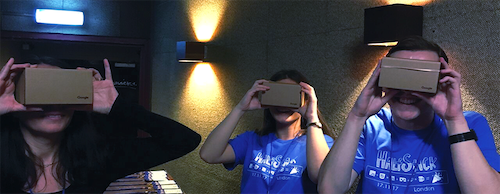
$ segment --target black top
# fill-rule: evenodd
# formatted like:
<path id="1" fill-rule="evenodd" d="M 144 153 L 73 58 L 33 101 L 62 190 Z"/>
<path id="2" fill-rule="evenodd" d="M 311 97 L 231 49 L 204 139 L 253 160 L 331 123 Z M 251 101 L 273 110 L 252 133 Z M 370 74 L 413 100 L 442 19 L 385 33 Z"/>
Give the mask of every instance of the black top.
<path id="1" fill-rule="evenodd" d="M 137 172 L 147 170 L 153 167 L 178 158 L 194 150 L 199 144 L 202 136 L 185 126 L 173 120 L 151 112 L 136 104 L 127 103 L 124 99 L 119 96 L 116 100 L 107 118 L 112 123 L 126 124 L 134 128 L 142 129 L 151 135 L 151 137 L 145 138 L 109 138 L 108 141 L 109 150 L 104 169 L 103 171 L 98 171 L 90 172 L 91 181 L 84 185 L 73 184 L 65 189 L 65 193 L 103 193 L 111 182 Z M 113 129 L 114 132 L 119 131 L 119 129 Z M 1 187 L 9 187 L 6 185 L 1 185 Z M 25 193 L 23 191 L 18 192 Z"/>

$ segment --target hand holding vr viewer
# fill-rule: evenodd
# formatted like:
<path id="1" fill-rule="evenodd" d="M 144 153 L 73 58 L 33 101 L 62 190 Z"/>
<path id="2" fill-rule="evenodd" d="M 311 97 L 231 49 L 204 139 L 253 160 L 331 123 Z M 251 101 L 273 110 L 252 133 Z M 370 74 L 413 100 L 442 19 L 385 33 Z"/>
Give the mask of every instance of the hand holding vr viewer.
<path id="1" fill-rule="evenodd" d="M 71 109 L 76 110 L 93 111 L 105 114 L 109 113 L 112 105 L 118 94 L 113 84 L 109 63 L 106 58 L 104 61 L 106 79 L 102 80 L 101 76 L 96 70 L 83 68 L 73 69 L 62 69 L 52 66 L 55 68 L 43 68 L 39 65 L 31 65 L 27 64 L 21 65 L 13 65 L 14 60 L 12 58 L 2 70 L 1 77 L 3 82 L 2 87 L 9 88 L 8 92 L 4 90 L 2 96 L 9 96 L 11 102 L 16 108 L 12 110 L 7 110 L 7 112 L 29 110 L 38 110 L 30 107 L 42 107 L 48 105 L 64 105 Z"/>

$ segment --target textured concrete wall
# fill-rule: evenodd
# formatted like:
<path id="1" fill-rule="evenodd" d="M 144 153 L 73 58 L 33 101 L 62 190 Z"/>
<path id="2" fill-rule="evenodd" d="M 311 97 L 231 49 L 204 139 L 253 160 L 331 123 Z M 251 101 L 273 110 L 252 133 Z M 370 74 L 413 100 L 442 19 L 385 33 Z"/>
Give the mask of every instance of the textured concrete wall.
<path id="1" fill-rule="evenodd" d="M 199 132 L 205 138 L 210 132 L 232 109 L 256 79 L 267 78 L 278 70 L 292 68 L 300 70 L 307 76 L 317 92 L 320 107 L 327 118 L 328 122 L 334 129 L 339 130 L 343 127 L 344 120 L 378 60 L 387 52 L 388 48 L 378 47 L 368 47 L 363 45 L 363 12 L 365 8 L 386 5 L 387 1 L 377 0 L 355 0 L 351 1 L 339 0 L 317 1 L 266 1 L 250 0 L 229 2 L 214 38 L 209 43 L 212 47 L 212 66 L 219 81 L 222 97 L 201 101 L 211 105 L 201 109 L 195 104 L 181 104 L 188 80 L 194 65 L 178 64 L 175 60 L 175 41 L 186 40 L 195 40 L 183 3 L 179 1 L 164 1 L 155 3 L 152 39 L 156 42 L 153 49 L 153 110 L 176 119 Z M 447 51 L 451 65 L 463 75 L 463 89 L 464 109 L 477 111 L 484 114 L 488 120 L 495 136 L 497 151 L 500 145 L 499 129 L 500 125 L 499 103 L 500 89 L 500 69 L 498 68 L 500 55 L 500 0 L 434 0 L 424 5 L 424 24 L 423 37 L 438 43 Z M 186 193 L 238 193 L 239 189 L 241 168 L 228 172 L 220 165 L 207 165 L 200 159 L 197 151 L 159 168 L 166 168 L 175 178 Z M 262 112 L 257 111 L 246 114 L 241 120 L 233 135 L 260 127 L 262 120 Z M 200 95 L 208 95 L 200 91 Z"/>

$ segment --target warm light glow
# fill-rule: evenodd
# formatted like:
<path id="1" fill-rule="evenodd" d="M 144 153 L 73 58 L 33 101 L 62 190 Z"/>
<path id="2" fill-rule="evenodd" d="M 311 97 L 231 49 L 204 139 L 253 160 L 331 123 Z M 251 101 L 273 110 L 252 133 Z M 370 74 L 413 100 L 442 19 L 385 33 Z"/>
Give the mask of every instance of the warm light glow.
<path id="1" fill-rule="evenodd" d="M 184 88 L 179 104 L 178 113 L 179 121 L 185 123 L 189 126 L 203 131 L 201 134 L 207 135 L 225 116 L 231 109 L 229 100 L 216 75 L 214 70 L 209 63 L 199 63 L 194 68 Z M 205 127 L 208 125 L 212 126 L 207 128 L 200 128 L 201 125 Z"/>
<path id="2" fill-rule="evenodd" d="M 396 46 L 398 42 L 396 41 L 392 42 L 388 42 L 376 43 L 368 43 L 369 46 L 387 46 L 385 47 L 392 46 Z"/>
<path id="3" fill-rule="evenodd" d="M 187 9 L 193 28 L 198 40 L 202 42 L 206 42 L 210 40 L 215 32 L 225 9 L 227 4 L 226 0 L 188 0 Z"/>
<path id="4" fill-rule="evenodd" d="M 84 16 L 83 12 L 79 11 L 58 10 L 46 9 L 36 9 L 35 16 L 36 22 L 39 23 L 53 24 L 66 25 L 83 25 L 84 20 Z"/>
<path id="5" fill-rule="evenodd" d="M 197 86 L 209 86 L 209 87 L 214 85 L 217 84 L 217 79 L 213 70 L 210 64 L 208 63 L 200 63 L 196 65 L 195 69 L 194 69 L 190 78 L 190 82 L 192 82 Z"/>
<path id="6" fill-rule="evenodd" d="M 411 5 L 422 6 L 428 4 L 434 0 L 386 0 L 387 4 L 402 4 Z"/>

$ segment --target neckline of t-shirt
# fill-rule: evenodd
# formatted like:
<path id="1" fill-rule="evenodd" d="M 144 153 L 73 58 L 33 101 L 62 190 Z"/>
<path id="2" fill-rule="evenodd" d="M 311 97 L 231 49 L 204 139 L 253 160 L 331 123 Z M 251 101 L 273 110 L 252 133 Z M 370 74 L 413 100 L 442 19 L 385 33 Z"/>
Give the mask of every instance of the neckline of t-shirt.
<path id="1" fill-rule="evenodd" d="M 274 132 L 269 134 L 271 138 L 272 141 L 275 141 L 281 143 L 290 143 L 294 141 L 295 140 L 301 139 L 305 137 L 305 134 L 294 138 L 288 140 L 284 140 L 277 137 L 275 133 Z"/>
<path id="2" fill-rule="evenodd" d="M 435 115 L 433 120 L 431 124 L 423 129 L 417 130 L 409 130 L 403 129 L 397 126 L 394 121 L 392 115 L 391 115 L 390 119 L 389 117 L 391 123 L 393 132 L 397 133 L 399 135 L 405 136 L 424 137 L 431 133 L 439 127 L 441 123 L 441 121 L 437 115 Z"/>

